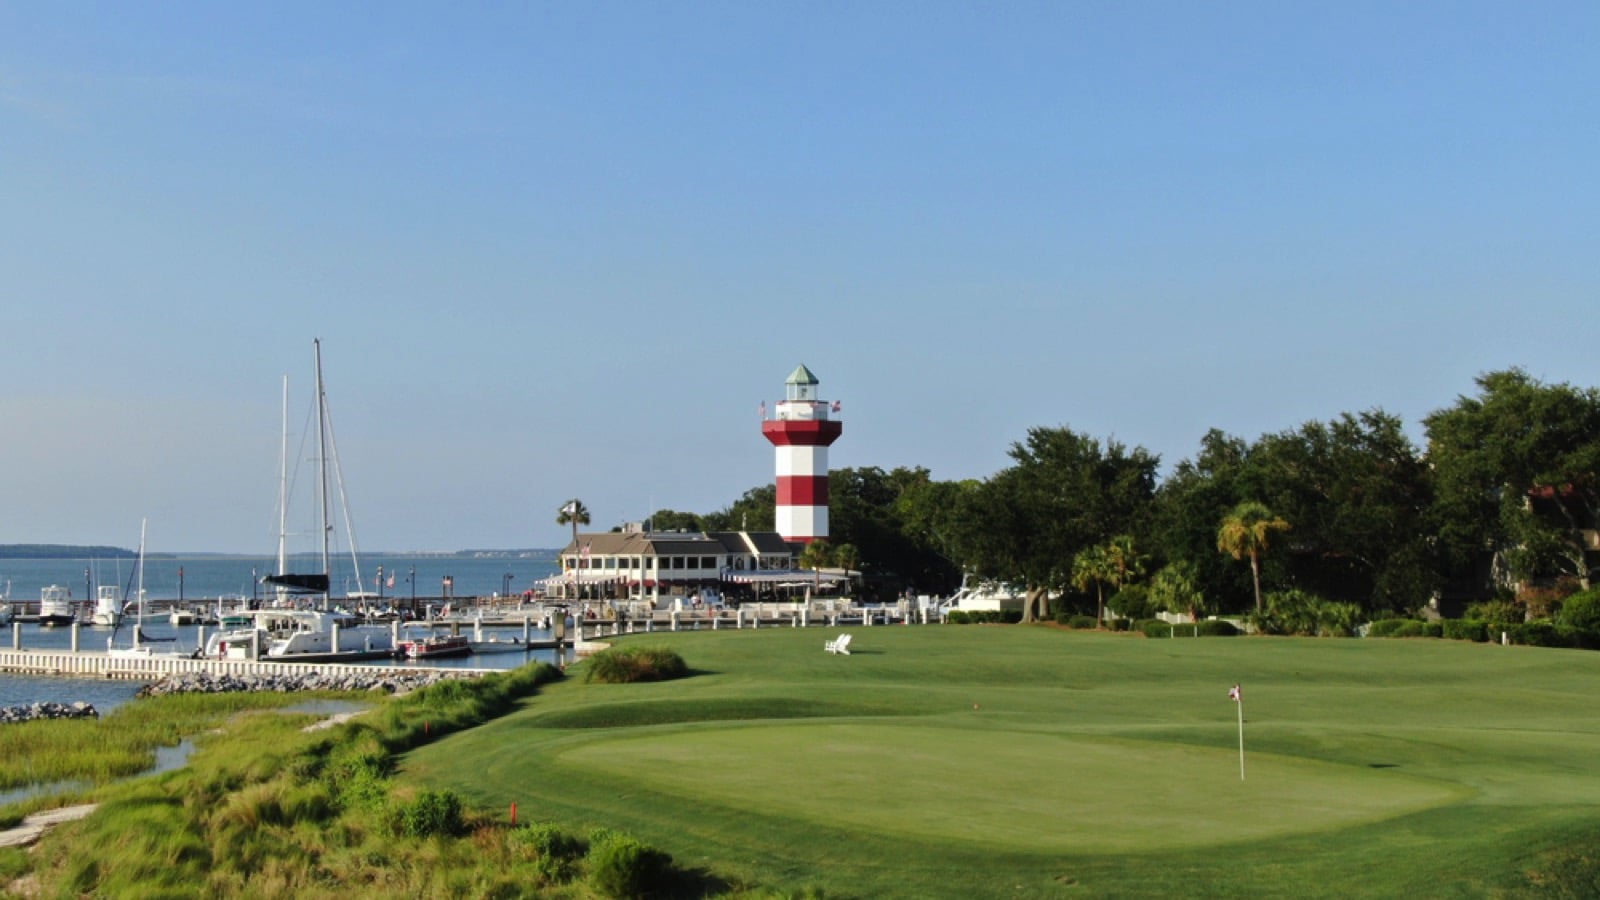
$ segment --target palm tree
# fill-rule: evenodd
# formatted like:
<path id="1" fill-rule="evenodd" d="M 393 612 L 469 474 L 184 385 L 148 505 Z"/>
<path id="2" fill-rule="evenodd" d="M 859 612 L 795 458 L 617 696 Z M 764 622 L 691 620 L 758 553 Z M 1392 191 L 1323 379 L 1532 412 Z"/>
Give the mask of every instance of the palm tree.
<path id="1" fill-rule="evenodd" d="M 1264 504 L 1254 501 L 1246 501 L 1237 505 L 1222 521 L 1217 538 L 1218 551 L 1230 554 L 1235 560 L 1249 557 L 1253 580 L 1256 612 L 1260 614 L 1263 610 L 1260 577 L 1260 557 L 1269 548 L 1271 533 L 1290 530 L 1291 525 L 1284 520 L 1276 517 Z"/>
<path id="2" fill-rule="evenodd" d="M 1104 546 L 1096 545 L 1082 549 L 1074 558 L 1071 573 L 1071 581 L 1076 590 L 1085 591 L 1092 585 L 1096 589 L 1097 605 L 1096 628 L 1103 627 L 1103 587 L 1111 577 L 1110 563 Z"/>
<path id="3" fill-rule="evenodd" d="M 1117 591 L 1144 575 L 1145 558 L 1136 551 L 1132 535 L 1118 535 L 1110 540 L 1104 547 L 1109 575 L 1107 583 Z"/>
<path id="4" fill-rule="evenodd" d="M 577 536 L 577 530 L 580 525 L 588 526 L 591 522 L 590 513 L 580 499 L 573 498 L 561 507 L 556 518 L 556 525 L 570 524 L 572 529 L 572 544 L 574 553 L 578 553 Z"/>
<path id="5" fill-rule="evenodd" d="M 1198 621 L 1206 606 L 1206 599 L 1199 585 L 1198 574 L 1193 562 L 1181 561 L 1170 564 L 1155 574 L 1150 584 L 1150 599 L 1162 608 L 1172 613 L 1188 613 L 1193 621 Z"/>

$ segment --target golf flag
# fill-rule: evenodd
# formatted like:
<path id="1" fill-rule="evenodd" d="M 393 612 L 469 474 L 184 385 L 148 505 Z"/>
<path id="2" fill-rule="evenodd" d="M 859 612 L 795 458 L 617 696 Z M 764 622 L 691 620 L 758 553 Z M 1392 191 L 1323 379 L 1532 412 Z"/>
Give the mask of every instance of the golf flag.
<path id="1" fill-rule="evenodd" d="M 1245 764 L 1242 707 L 1242 697 L 1240 685 L 1236 683 L 1228 692 L 1229 699 L 1236 703 L 1238 719 L 1239 749 L 1239 765 L 1241 782 L 1245 779 Z"/>

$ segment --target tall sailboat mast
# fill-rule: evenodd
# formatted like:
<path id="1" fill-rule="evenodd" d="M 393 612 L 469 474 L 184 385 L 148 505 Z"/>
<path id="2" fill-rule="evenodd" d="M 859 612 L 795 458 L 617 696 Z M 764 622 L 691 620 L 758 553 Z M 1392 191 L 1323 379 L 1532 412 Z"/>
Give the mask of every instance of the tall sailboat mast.
<path id="1" fill-rule="evenodd" d="M 280 488 L 278 497 L 279 523 L 276 574 L 282 576 L 288 573 L 287 561 L 288 457 L 288 422 L 289 388 L 288 375 L 282 377 L 282 392 L 280 466 Z M 284 599 L 286 592 L 280 585 L 277 589 L 278 598 L 280 602 Z"/>
<path id="2" fill-rule="evenodd" d="M 331 577 L 330 552 L 331 532 L 329 502 L 327 462 L 327 412 L 320 351 L 320 339 L 314 339 L 316 405 L 318 420 L 318 474 L 319 526 L 321 533 L 321 572 L 326 580 Z M 329 591 L 326 584 L 322 596 L 322 606 L 326 610 L 329 600 Z"/>

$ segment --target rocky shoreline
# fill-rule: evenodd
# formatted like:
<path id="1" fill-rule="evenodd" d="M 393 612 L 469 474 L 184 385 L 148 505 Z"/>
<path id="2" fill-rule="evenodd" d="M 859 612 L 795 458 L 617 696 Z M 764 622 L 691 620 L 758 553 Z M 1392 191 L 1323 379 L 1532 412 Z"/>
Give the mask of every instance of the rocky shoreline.
<path id="1" fill-rule="evenodd" d="M 44 719 L 67 719 L 98 718 L 99 714 L 93 705 L 80 701 L 69 704 L 50 702 L 41 702 L 25 705 L 0 707 L 0 724 L 9 724 Z"/>
<path id="2" fill-rule="evenodd" d="M 136 696 L 143 697 L 188 693 L 274 692 L 282 693 L 319 691 L 404 693 L 445 680 L 476 677 L 476 674 L 458 673 L 445 669 L 400 673 L 387 672 L 326 674 L 309 668 L 305 673 L 283 674 L 254 674 L 236 675 L 199 672 L 169 674 L 141 688 Z"/>

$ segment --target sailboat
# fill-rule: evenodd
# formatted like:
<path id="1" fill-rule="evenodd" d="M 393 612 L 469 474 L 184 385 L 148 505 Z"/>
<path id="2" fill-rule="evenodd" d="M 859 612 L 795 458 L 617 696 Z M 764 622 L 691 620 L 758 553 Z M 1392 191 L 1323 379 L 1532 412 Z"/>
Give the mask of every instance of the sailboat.
<path id="1" fill-rule="evenodd" d="M 107 653 L 116 656 L 175 656 L 179 654 L 171 650 L 157 652 L 153 646 L 152 639 L 145 635 L 142 628 L 146 603 L 146 595 L 143 583 L 147 520 L 141 520 L 141 533 L 134 582 L 136 586 L 133 603 L 136 610 L 132 646 L 120 648 L 115 645 L 117 634 L 115 630 L 107 642 Z M 165 638 L 162 643 L 174 640 Z"/>
<path id="2" fill-rule="evenodd" d="M 314 340 L 318 460 L 317 494 L 321 540 L 319 572 L 289 572 L 286 548 L 288 494 L 287 462 L 287 381 L 284 390 L 284 434 L 280 470 L 279 505 L 280 514 L 277 571 L 262 580 L 277 591 L 277 608 L 248 612 L 250 620 L 244 627 L 212 635 L 204 654 L 213 658 L 238 658 L 248 654 L 275 660 L 317 662 L 392 657 L 395 651 L 391 635 L 345 627 L 354 623 L 329 613 L 331 528 L 330 524 L 329 459 L 333 438 L 323 378 L 320 340 Z M 340 502 L 350 540 L 351 558 L 359 584 L 359 563 L 341 476 L 339 482 Z M 309 595 L 319 610 L 291 609 L 294 597 Z"/>

